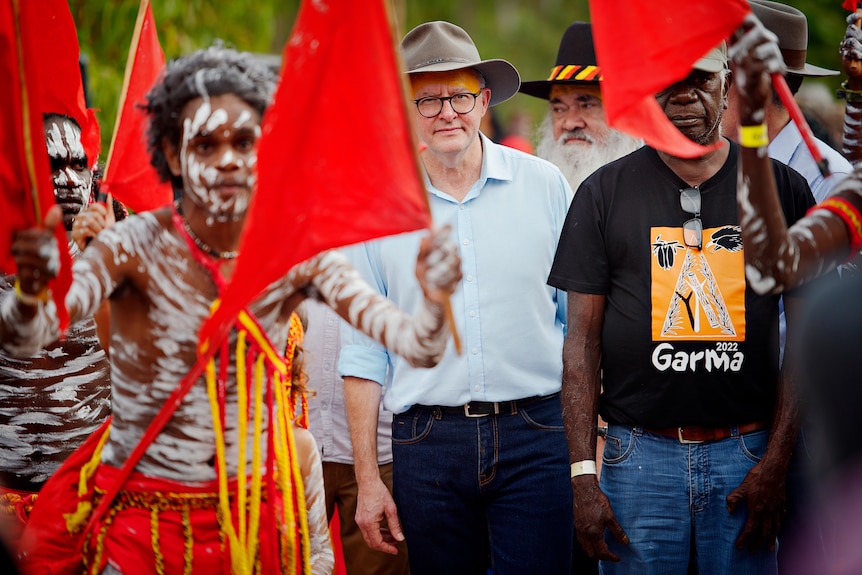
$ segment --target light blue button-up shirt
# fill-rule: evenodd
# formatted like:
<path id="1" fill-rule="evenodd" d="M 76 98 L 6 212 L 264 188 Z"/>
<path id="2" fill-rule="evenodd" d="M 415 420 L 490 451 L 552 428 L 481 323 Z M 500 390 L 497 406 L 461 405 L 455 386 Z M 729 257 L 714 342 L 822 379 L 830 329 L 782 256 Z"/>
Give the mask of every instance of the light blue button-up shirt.
<path id="1" fill-rule="evenodd" d="M 343 382 L 336 369 L 341 345 L 340 330 L 342 325 L 347 325 L 331 307 L 310 298 L 302 303 L 308 321 L 308 325 L 302 345 L 305 359 L 304 369 L 308 377 L 307 386 L 309 391 L 307 395 L 309 428 L 316 441 L 323 462 L 354 465 L 353 452 L 346 412 Z M 392 461 L 391 442 L 391 428 L 392 414 L 380 407 L 378 421 L 378 440 L 377 444 L 378 464 L 383 465 Z"/>
<path id="2" fill-rule="evenodd" d="M 851 165 L 841 154 L 819 139 L 815 138 L 815 143 L 822 156 L 827 160 L 831 174 L 828 178 L 824 178 L 805 144 L 795 123 L 791 121 L 781 130 L 774 140 L 769 143 L 768 150 L 769 156 L 789 166 L 801 174 L 808 182 L 816 202 L 820 202 L 832 194 L 833 187 L 854 169 Z"/>
<path id="3" fill-rule="evenodd" d="M 566 293 L 547 286 L 546 282 L 573 191 L 555 165 L 536 157 L 494 144 L 482 135 L 483 159 L 480 176 L 461 203 L 433 186 L 425 175 L 434 226 L 450 225 L 461 252 L 463 278 L 451 300 L 456 325 L 462 341 L 463 353 L 458 356 L 450 340 L 444 358 L 434 369 L 416 369 L 354 330 L 343 329 L 339 373 L 371 380 L 384 384 L 384 407 L 398 414 L 415 404 L 457 406 L 473 401 L 502 401 L 555 393 L 561 389 L 562 347 L 566 316 Z M 371 241 L 350 252 L 352 261 L 363 277 L 402 309 L 414 315 L 424 297 L 415 275 L 415 263 L 422 231 Z"/>

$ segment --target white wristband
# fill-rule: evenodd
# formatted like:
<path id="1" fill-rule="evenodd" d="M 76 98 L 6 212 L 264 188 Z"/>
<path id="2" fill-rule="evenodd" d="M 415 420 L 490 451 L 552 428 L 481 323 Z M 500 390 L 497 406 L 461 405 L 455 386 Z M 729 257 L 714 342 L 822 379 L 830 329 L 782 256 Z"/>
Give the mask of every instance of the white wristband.
<path id="1" fill-rule="evenodd" d="M 571 478 L 583 475 L 597 475 L 596 461 L 592 460 L 584 460 L 582 461 L 571 464 Z"/>

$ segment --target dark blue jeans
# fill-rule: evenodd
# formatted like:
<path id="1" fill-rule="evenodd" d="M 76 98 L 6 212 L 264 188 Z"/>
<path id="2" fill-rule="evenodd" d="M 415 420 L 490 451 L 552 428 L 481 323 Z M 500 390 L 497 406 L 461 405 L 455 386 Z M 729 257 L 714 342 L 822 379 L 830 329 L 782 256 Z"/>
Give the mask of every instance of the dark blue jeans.
<path id="1" fill-rule="evenodd" d="M 432 407 L 416 406 L 393 418 L 393 492 L 407 541 L 412 575 L 484 575 L 490 565 L 495 575 L 569 575 L 572 551 L 573 517 L 567 445 L 563 428 L 559 394 L 509 413 L 473 418 Z"/>

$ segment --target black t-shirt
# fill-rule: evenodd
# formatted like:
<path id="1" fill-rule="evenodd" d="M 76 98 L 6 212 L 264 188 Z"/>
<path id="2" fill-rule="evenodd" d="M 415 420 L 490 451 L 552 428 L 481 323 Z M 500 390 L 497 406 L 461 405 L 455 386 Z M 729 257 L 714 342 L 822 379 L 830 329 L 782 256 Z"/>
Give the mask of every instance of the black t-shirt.
<path id="1" fill-rule="evenodd" d="M 738 223 L 736 193 L 739 147 L 731 142 L 728 159 L 718 172 L 700 186 L 703 250 L 685 247 L 682 224 L 693 217 L 680 206 L 680 190 L 689 187 L 660 158 L 655 150 L 645 147 L 598 170 L 581 185 L 570 207 L 548 283 L 563 290 L 607 296 L 602 339 L 603 389 L 599 411 L 608 422 L 661 429 L 683 425 L 722 426 L 770 419 L 774 410 L 778 370 L 778 296 L 758 296 L 746 285 L 741 234 Z M 777 161 L 772 164 L 786 220 L 793 224 L 814 202 L 806 181 L 798 173 Z"/>

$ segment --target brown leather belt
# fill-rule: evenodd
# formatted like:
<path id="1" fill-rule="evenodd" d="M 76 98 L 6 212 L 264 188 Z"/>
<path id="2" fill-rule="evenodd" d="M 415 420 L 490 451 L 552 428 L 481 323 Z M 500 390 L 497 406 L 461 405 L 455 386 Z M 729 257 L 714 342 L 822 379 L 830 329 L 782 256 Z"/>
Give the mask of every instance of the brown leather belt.
<path id="1" fill-rule="evenodd" d="M 675 428 L 653 429 L 643 428 L 646 432 L 672 438 L 677 439 L 682 443 L 699 443 L 722 440 L 733 436 L 734 427 L 727 427 L 711 428 L 696 426 L 685 426 Z M 768 428 L 770 423 L 763 421 L 758 421 L 740 425 L 735 427 L 739 435 L 750 433 Z"/>

